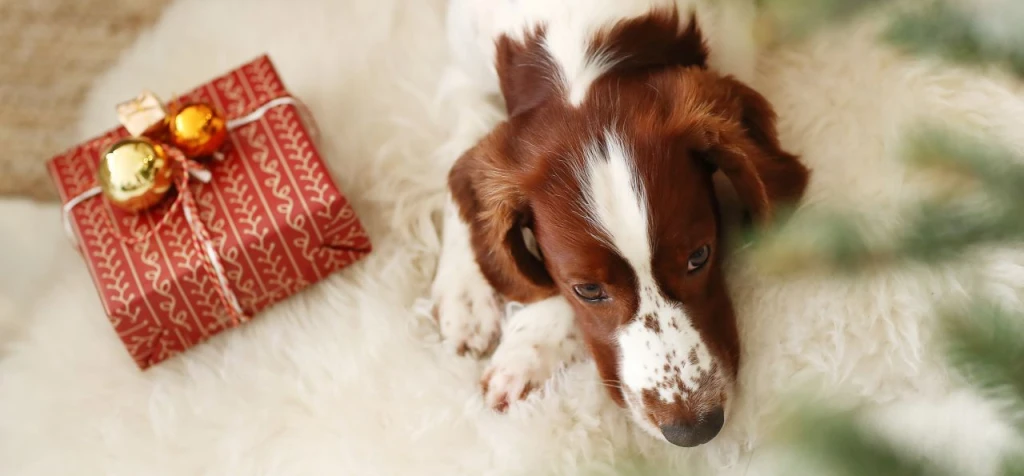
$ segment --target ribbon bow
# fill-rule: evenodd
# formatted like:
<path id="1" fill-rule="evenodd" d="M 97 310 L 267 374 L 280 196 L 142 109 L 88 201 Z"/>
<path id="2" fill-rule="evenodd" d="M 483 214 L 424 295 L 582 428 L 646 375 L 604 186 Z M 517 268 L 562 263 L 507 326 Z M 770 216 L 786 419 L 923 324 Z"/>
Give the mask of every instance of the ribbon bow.
<path id="1" fill-rule="evenodd" d="M 141 235 L 131 237 L 123 235 L 117 226 L 112 227 L 116 236 L 129 246 L 150 239 L 180 208 L 192 233 L 193 243 L 200 255 L 204 257 L 205 268 L 215 279 L 219 298 L 227 311 L 232 325 L 236 325 L 249 319 L 231 288 L 215 246 L 206 227 L 200 219 L 195 199 L 189 185 L 191 177 L 207 184 L 212 178 L 212 174 L 205 166 L 186 154 L 184 149 L 213 156 L 215 160 L 223 160 L 223 155 L 217 150 L 203 150 L 189 147 L 181 142 L 165 140 L 168 124 L 163 106 L 152 93 L 145 92 L 137 98 L 117 106 L 122 123 L 136 141 L 141 139 L 152 145 L 155 151 L 163 153 L 171 163 L 167 165 L 177 192 L 176 198 L 162 218 L 152 227 Z M 225 121 L 226 133 L 261 119 L 269 109 L 285 105 L 294 105 L 303 109 L 301 102 L 290 96 L 282 96 L 269 101 L 245 116 Z M 77 206 L 85 201 L 104 194 L 104 186 L 96 185 L 71 199 L 63 206 L 62 220 L 67 236 L 77 248 L 77 241 L 70 225 L 70 213 Z M 112 145 L 104 154 L 105 158 L 112 150 L 124 141 Z M 213 148 L 219 149 L 221 141 Z"/>

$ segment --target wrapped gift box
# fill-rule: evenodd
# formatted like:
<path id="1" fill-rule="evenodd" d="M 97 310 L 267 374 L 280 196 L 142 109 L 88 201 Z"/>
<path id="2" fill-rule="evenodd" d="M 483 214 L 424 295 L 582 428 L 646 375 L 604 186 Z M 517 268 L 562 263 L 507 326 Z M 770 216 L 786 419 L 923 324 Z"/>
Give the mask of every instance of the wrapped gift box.
<path id="1" fill-rule="evenodd" d="M 206 163 L 212 179 L 205 183 L 192 179 L 188 184 L 199 219 L 205 227 L 221 263 L 221 274 L 215 273 L 195 242 L 181 207 L 172 207 L 175 191 L 154 208 L 135 215 L 112 206 L 101 194 L 82 200 L 80 196 L 97 185 L 97 166 L 101 155 L 112 142 L 129 135 L 123 126 L 56 156 L 47 165 L 64 203 L 76 200 L 67 212 L 68 227 L 85 260 L 109 320 L 138 366 L 143 369 L 164 360 L 256 315 L 259 311 L 350 265 L 371 251 L 371 243 L 352 208 L 331 177 L 310 134 L 312 120 L 294 103 L 268 108 L 258 120 L 231 130 L 222 149 L 223 158 Z M 221 110 L 229 120 L 250 114 L 274 99 L 290 96 L 270 60 L 266 55 L 194 89 L 177 100 L 184 102 L 203 101 Z M 217 292 L 219 276 L 224 277 L 243 313 L 242 319 L 233 318 Z M 140 237 L 156 227 L 151 237 L 134 243 L 124 237 Z"/>

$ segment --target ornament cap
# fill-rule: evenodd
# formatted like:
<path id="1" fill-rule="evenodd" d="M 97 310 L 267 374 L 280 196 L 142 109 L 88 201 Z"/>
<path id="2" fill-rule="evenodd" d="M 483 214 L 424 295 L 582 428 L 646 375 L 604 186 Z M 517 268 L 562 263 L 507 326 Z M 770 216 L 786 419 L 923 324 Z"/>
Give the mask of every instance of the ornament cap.
<path id="1" fill-rule="evenodd" d="M 162 127 L 165 123 L 167 116 L 167 112 L 163 104 L 155 94 L 149 91 L 143 91 L 140 95 L 130 100 L 122 102 L 115 107 L 120 122 L 131 135 L 136 137 L 146 135 Z"/>

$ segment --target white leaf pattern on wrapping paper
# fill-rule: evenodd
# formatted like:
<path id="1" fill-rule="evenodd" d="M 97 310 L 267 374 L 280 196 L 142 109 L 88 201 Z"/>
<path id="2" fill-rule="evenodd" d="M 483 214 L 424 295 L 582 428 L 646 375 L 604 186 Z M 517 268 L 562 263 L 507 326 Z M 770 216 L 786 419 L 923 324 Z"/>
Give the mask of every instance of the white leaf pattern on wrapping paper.
<path id="1" fill-rule="evenodd" d="M 231 288 L 245 307 L 255 311 L 283 298 L 366 254 L 370 246 L 357 221 L 354 212 L 332 182 L 294 105 L 271 107 L 257 123 L 232 131 L 224 152 L 232 159 L 215 165 L 214 184 L 192 183 L 194 214 L 205 226 Z M 162 360 L 221 330 L 221 325 L 205 317 L 226 312 L 211 291 L 214 287 L 201 252 L 191 245 L 187 221 L 175 218 L 165 223 L 152 239 L 133 245 L 131 251 L 116 235 L 138 236 L 150 230 L 165 209 L 139 216 L 115 212 L 103 200 L 86 200 L 69 210 L 69 225 L 75 229 L 110 319 L 131 354 L 143 368 Z M 287 93 L 267 57 L 262 57 L 179 98 L 181 102 L 211 101 L 230 116 L 246 115 L 258 106 Z M 66 200 L 95 186 L 95 160 L 101 149 L 125 134 L 116 130 L 70 150 L 67 160 L 50 168 Z M 144 288 L 147 296 L 138 295 Z"/>
<path id="2" fill-rule="evenodd" d="M 286 185 L 282 183 L 280 154 L 272 154 L 273 141 L 269 140 L 270 135 L 262 132 L 265 125 L 266 115 L 264 117 L 244 127 L 244 136 L 249 140 L 249 144 L 255 151 L 249 155 L 251 163 L 268 176 L 263 181 L 264 188 L 255 190 L 260 200 L 269 213 L 275 211 L 267 205 L 273 201 L 266 199 L 265 192 L 269 189 L 270 195 L 277 199 L 276 211 L 286 216 L 286 222 L 294 210 L 294 202 Z M 240 83 L 251 104 L 260 104 L 270 99 L 265 92 L 273 89 L 274 84 L 269 84 L 271 73 L 269 65 L 255 65 L 250 69 L 251 77 L 242 77 Z M 301 266 L 293 255 L 291 247 L 283 246 L 281 250 L 288 262 L 280 265 L 290 265 L 293 273 L 270 274 L 269 282 L 284 295 L 289 295 L 308 284 L 303 275 Z M 283 238 L 281 224 L 274 220 L 272 224 L 277 237 Z M 253 91 L 264 91 L 263 98 Z M 257 176 L 250 170 L 250 175 Z"/>
<path id="3" fill-rule="evenodd" d="M 243 253 L 246 260 L 255 260 L 253 270 L 262 292 L 252 296 L 251 307 L 257 308 L 280 299 L 288 294 L 275 281 L 280 281 L 284 274 L 274 241 L 277 237 L 271 235 L 273 223 L 263 223 L 261 209 L 266 209 L 265 201 L 260 194 L 260 187 L 251 188 L 244 186 L 237 191 L 236 199 L 245 200 L 247 207 L 241 220 L 248 224 L 249 229 L 244 234 L 248 239 L 241 237 L 239 242 L 247 244 Z M 231 132 L 230 136 L 234 152 L 237 156 L 226 164 L 232 166 L 232 176 L 238 178 L 240 185 L 247 181 L 256 181 L 249 167 L 249 163 L 260 158 L 261 153 L 266 153 L 266 147 L 260 148 L 251 123 Z M 228 104 L 220 106 L 230 111 L 232 117 L 242 115 L 247 107 L 247 96 L 242 85 L 246 77 L 240 71 L 228 76 L 224 81 L 217 81 L 214 85 Z M 240 142 L 257 149 L 255 153 L 245 153 L 245 147 L 239 147 Z"/>
<path id="4" fill-rule="evenodd" d="M 258 209 L 253 203 L 252 195 L 248 191 L 248 186 L 240 170 L 241 166 L 239 160 L 231 160 L 220 166 L 224 173 L 220 176 L 223 184 L 215 194 L 220 202 L 220 207 L 225 210 L 232 207 L 237 220 L 228 224 L 239 243 L 246 243 L 246 237 L 254 237 L 260 244 L 265 239 L 267 232 L 261 225 L 262 217 L 256 214 Z M 237 284 L 236 292 L 241 291 L 239 298 L 243 306 L 250 309 L 255 308 L 261 295 L 265 295 L 267 290 L 262 280 L 258 279 L 259 274 L 256 265 L 252 260 L 251 255 L 240 251 L 236 248 L 227 249 L 221 248 L 220 253 L 227 269 L 234 268 L 239 277 L 234 279 Z M 252 273 L 243 273 L 244 267 L 239 260 L 244 259 Z M 244 281 L 239 281 L 241 275 L 253 277 Z"/>
<path id="5" fill-rule="evenodd" d="M 191 285 L 190 304 L 201 315 L 209 315 L 215 318 L 205 322 L 195 321 L 197 329 L 206 337 L 223 328 L 230 320 L 224 311 L 224 305 L 217 291 L 218 284 L 207 269 L 205 256 L 199 253 L 196 248 L 192 231 L 188 226 L 175 226 L 165 233 L 170 238 L 167 244 L 173 258 L 172 262 L 178 271 L 178 276 L 183 283 Z"/>
<path id="6" fill-rule="evenodd" d="M 142 319 L 142 310 L 150 305 L 143 297 L 133 292 L 131 282 L 139 283 L 141 279 L 131 263 L 120 259 L 126 248 L 114 235 L 114 227 L 118 226 L 113 220 L 107 205 L 103 201 L 93 200 L 73 212 L 72 217 L 79 222 L 85 253 L 91 252 L 90 265 L 98 276 L 109 318 L 120 338 L 124 341 L 129 352 L 137 362 L 144 363 L 150 358 L 161 329 L 148 319 Z M 80 188 L 79 193 L 94 185 L 96 170 L 96 156 L 111 143 L 122 135 L 117 131 L 113 131 L 80 148 L 70 162 L 74 164 L 71 168 L 76 176 L 74 182 Z"/>
<path id="7" fill-rule="evenodd" d="M 281 95 L 284 91 L 283 85 L 280 83 L 279 79 L 268 62 L 257 62 L 242 69 L 247 74 L 241 78 L 249 84 L 251 106 L 262 104 Z"/>
<path id="8" fill-rule="evenodd" d="M 284 158 L 290 162 L 288 170 L 292 179 L 303 192 L 300 196 L 307 216 L 322 219 L 324 224 L 313 227 L 318 233 L 316 246 L 303 248 L 303 254 L 306 259 L 323 261 L 328 269 L 333 269 L 351 261 L 361 253 L 354 250 L 342 250 L 337 247 L 345 247 L 356 248 L 358 239 L 366 239 L 365 232 L 357 224 L 355 212 L 334 194 L 327 198 L 327 193 L 330 189 L 330 177 L 326 176 L 325 169 L 317 162 L 308 136 L 301 128 L 301 121 L 291 108 L 283 108 L 268 114 L 278 136 L 282 138 L 281 144 Z M 333 247 L 324 247 L 324 236 L 330 236 Z M 296 220 L 295 225 L 302 224 Z"/>
<path id="9" fill-rule="evenodd" d="M 276 300 L 287 294 L 288 278 L 283 261 L 282 254 L 277 252 L 276 240 L 280 233 L 276 224 L 271 221 L 267 225 L 260 241 L 246 250 L 255 255 L 258 263 L 262 265 L 262 273 L 266 291 L 266 300 Z M 245 126 L 239 130 L 240 134 L 254 150 L 240 165 L 243 170 L 248 169 L 250 165 L 257 165 L 266 161 L 269 151 L 266 145 L 266 137 L 257 134 L 256 123 Z M 263 188 L 253 188 L 252 192 L 257 209 L 261 208 L 268 211 L 267 201 L 263 194 Z M 246 170 L 246 174 L 252 181 L 256 177 L 251 170 Z M 270 237 L 270 229 L 275 233 Z"/>
<path id="10" fill-rule="evenodd" d="M 220 107 L 228 117 L 237 117 L 243 115 L 248 105 L 246 104 L 244 92 L 238 85 L 238 81 L 235 73 L 227 76 L 220 80 L 215 82 L 214 86 L 217 91 L 221 93 L 226 100 L 226 104 L 221 102 Z"/>
<path id="11" fill-rule="evenodd" d="M 237 263 L 238 249 L 233 247 L 229 248 L 224 245 L 228 231 L 227 221 L 216 213 L 216 200 L 219 198 L 215 192 L 216 188 L 212 187 L 207 184 L 196 185 L 193 193 L 199 213 L 199 218 L 205 225 L 212 241 L 220 256 L 225 275 L 232 284 L 232 288 L 241 305 L 245 308 L 250 304 L 254 294 L 254 280 L 245 278 L 241 265 Z M 214 305 L 218 313 L 217 323 L 209 323 L 207 328 L 213 333 L 230 324 L 230 319 L 223 311 L 222 304 L 216 294 L 208 294 L 210 305 Z M 212 277 L 205 273 L 206 280 L 212 281 Z"/>
<path id="12" fill-rule="evenodd" d="M 281 108 L 268 114 L 272 129 L 279 139 L 278 143 L 279 155 L 289 165 L 283 168 L 289 181 L 295 188 L 303 211 L 288 222 L 293 228 L 303 231 L 303 237 L 299 243 L 304 259 L 313 260 L 315 251 L 323 241 L 322 231 L 316 226 L 312 227 L 316 241 L 305 232 L 307 217 L 314 217 L 316 212 L 310 206 L 304 194 L 306 188 L 300 185 L 295 172 L 310 160 L 311 156 L 304 151 L 301 142 L 301 134 L 299 124 L 295 121 L 290 108 Z"/>
<path id="13" fill-rule="evenodd" d="M 115 328 L 120 329 L 123 324 L 127 324 L 136 326 L 141 324 L 139 318 L 141 310 L 140 306 L 132 306 L 139 297 L 128 291 L 132 288 L 126 279 L 126 273 L 118 267 L 117 258 L 117 244 L 109 229 L 104 223 L 106 219 L 99 204 L 93 202 L 79 207 L 76 217 L 82 225 L 79 229 L 83 230 L 83 241 L 89 243 L 93 251 L 91 263 L 104 284 L 104 290 L 108 292 L 108 299 L 117 306 L 110 310 L 112 322 Z M 124 318 L 128 319 L 127 323 L 121 322 Z"/>

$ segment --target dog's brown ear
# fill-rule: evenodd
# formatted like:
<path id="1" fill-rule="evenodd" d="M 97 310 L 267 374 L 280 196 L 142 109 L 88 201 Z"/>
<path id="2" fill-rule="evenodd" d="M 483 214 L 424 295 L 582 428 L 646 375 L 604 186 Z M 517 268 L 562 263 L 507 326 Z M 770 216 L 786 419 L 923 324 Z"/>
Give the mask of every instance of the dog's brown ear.
<path id="1" fill-rule="evenodd" d="M 543 44 L 545 33 L 544 28 L 538 28 L 526 34 L 521 41 L 502 35 L 496 42 L 495 66 L 498 72 L 501 91 L 509 117 L 515 117 L 534 108 L 550 97 L 556 94 L 556 84 L 553 79 L 558 76 L 557 69 Z"/>
<path id="2" fill-rule="evenodd" d="M 474 253 L 483 274 L 499 293 L 512 300 L 530 301 L 554 294 L 555 288 L 541 258 L 532 251 L 523 230 L 532 227 L 533 215 L 528 201 L 518 184 L 518 176 L 522 166 L 508 142 L 507 126 L 502 124 L 458 159 L 449 174 L 449 189 L 463 221 L 468 225 Z"/>
<path id="3" fill-rule="evenodd" d="M 751 88 L 732 78 L 724 78 L 716 85 L 721 89 L 717 100 L 722 110 L 741 111 L 736 118 L 732 114 L 718 115 L 712 113 L 698 120 L 688 135 L 692 150 L 713 164 L 731 183 L 737 195 L 754 219 L 760 222 L 770 220 L 774 212 L 783 206 L 794 204 L 802 198 L 808 182 L 810 171 L 802 164 L 797 156 L 783 150 L 779 142 L 775 125 L 776 115 L 772 107 L 763 96 Z"/>

